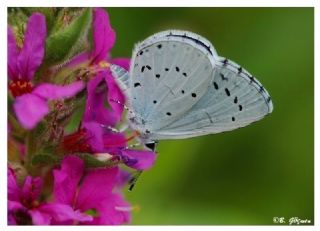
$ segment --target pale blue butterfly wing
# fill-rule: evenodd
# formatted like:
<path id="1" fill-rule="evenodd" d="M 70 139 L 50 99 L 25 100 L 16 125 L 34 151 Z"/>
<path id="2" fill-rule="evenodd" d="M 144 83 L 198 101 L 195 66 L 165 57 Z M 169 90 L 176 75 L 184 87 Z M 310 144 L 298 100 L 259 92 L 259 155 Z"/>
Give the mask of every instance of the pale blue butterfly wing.
<path id="1" fill-rule="evenodd" d="M 210 81 L 213 72 L 211 63 L 207 53 L 196 48 L 192 44 L 184 42 L 184 38 L 160 36 L 151 43 L 144 43 L 138 47 L 134 53 L 130 75 L 131 77 L 130 87 L 131 99 L 131 107 L 135 114 L 135 119 L 138 123 L 143 125 L 143 130 L 139 125 L 137 129 L 150 134 L 159 129 L 178 119 L 186 113 L 205 93 Z M 187 93 L 189 93 L 189 97 L 188 103 L 185 102 Z M 197 77 L 201 75 L 201 80 Z M 191 96 L 197 94 L 195 98 Z"/>
<path id="2" fill-rule="evenodd" d="M 272 103 L 269 95 L 259 82 L 246 71 L 238 65 L 229 60 L 219 57 L 211 44 L 203 38 L 195 34 L 182 31 L 166 31 L 154 35 L 148 38 L 136 47 L 132 59 L 130 77 L 122 71 L 113 67 L 113 74 L 124 87 L 129 101 L 129 109 L 133 112 L 129 115 L 132 127 L 142 133 L 145 140 L 178 139 L 232 130 L 249 124 L 262 118 L 272 111 Z"/>
<path id="3" fill-rule="evenodd" d="M 240 66 L 229 60 L 225 63 L 226 59 L 220 58 L 215 70 L 212 81 L 206 93 L 184 116 L 172 123 L 162 128 L 153 135 L 152 133 L 151 139 L 166 139 L 185 138 L 228 131 L 245 126 L 261 119 L 266 115 L 272 112 L 273 106 L 269 95 L 262 85 L 252 76 Z"/>
<path id="4" fill-rule="evenodd" d="M 129 90 L 129 73 L 123 68 L 119 66 L 115 65 L 111 65 L 110 68 L 111 71 L 113 76 L 115 77 L 122 90 L 128 93 L 127 91 Z"/>

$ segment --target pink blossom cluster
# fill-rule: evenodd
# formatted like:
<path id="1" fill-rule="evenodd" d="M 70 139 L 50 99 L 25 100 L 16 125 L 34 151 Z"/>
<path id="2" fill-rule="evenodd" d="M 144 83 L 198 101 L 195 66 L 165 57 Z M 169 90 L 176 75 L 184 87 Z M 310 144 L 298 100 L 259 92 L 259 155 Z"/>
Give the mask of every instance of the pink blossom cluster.
<path id="1" fill-rule="evenodd" d="M 28 18 L 22 38 L 18 35 L 13 26 L 8 25 L 8 91 L 9 107 L 8 132 L 8 225 L 75 225 L 79 224 L 92 225 L 114 225 L 130 223 L 132 207 L 125 199 L 122 190 L 130 178 L 130 171 L 150 169 L 155 160 L 155 153 L 148 150 L 129 148 L 129 144 L 136 134 L 129 136 L 128 131 L 116 132 L 112 129 L 126 122 L 123 115 L 126 98 L 116 83 L 109 68 L 110 64 L 116 64 L 128 70 L 130 60 L 126 58 L 111 58 L 110 51 L 116 40 L 116 34 L 111 26 L 107 12 L 100 8 L 90 9 L 92 14 L 88 46 L 63 63 L 52 65 L 46 63 L 48 33 L 46 15 L 34 11 Z M 83 112 L 74 130 L 70 131 L 66 128 L 74 116 L 75 109 L 83 107 Z M 91 160 L 96 160 L 100 165 L 90 165 Z M 69 78 L 71 72 L 75 78 Z"/>

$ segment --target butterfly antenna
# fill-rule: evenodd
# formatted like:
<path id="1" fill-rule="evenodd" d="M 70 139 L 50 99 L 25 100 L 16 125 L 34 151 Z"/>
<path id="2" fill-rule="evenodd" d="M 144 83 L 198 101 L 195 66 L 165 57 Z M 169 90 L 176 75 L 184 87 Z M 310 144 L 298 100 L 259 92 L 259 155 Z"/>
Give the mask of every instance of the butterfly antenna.
<path id="1" fill-rule="evenodd" d="M 112 99 L 110 99 L 110 101 L 114 102 L 122 106 L 124 109 L 129 111 L 129 109 L 126 105 L 122 103 L 118 100 Z"/>
<path id="2" fill-rule="evenodd" d="M 129 109 L 129 107 L 122 103 L 118 100 L 112 99 L 109 100 L 116 103 L 118 103 L 120 105 L 131 114 L 134 114 L 132 110 Z M 138 118 L 143 119 L 141 117 Z M 137 116 L 139 115 L 134 115 Z"/>

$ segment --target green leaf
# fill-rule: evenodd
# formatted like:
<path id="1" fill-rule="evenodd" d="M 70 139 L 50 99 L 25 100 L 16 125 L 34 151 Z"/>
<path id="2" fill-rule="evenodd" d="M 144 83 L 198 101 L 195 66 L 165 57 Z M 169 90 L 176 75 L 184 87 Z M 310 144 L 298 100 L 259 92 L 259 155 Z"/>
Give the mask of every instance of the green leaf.
<path id="1" fill-rule="evenodd" d="M 90 27 L 92 19 L 92 13 L 91 9 L 85 9 L 79 17 L 75 18 L 71 24 L 59 30 L 52 34 L 47 38 L 46 45 L 46 53 L 45 62 L 48 66 L 48 64 L 60 64 L 68 60 L 68 59 L 84 50 L 88 45 L 87 37 Z"/>
<path id="2" fill-rule="evenodd" d="M 80 154 L 75 154 L 79 157 L 83 160 L 84 160 L 86 167 L 89 168 L 107 167 L 112 167 L 118 163 L 120 162 L 112 160 L 105 161 L 101 161 L 95 158 L 92 154 L 84 153 L 78 153 Z"/>
<path id="3" fill-rule="evenodd" d="M 78 129 L 80 123 L 83 117 L 84 112 L 85 108 L 85 105 L 84 100 L 79 101 L 82 102 L 82 105 L 80 105 L 77 107 L 75 109 L 72 116 L 71 117 L 69 122 L 65 127 L 65 132 L 67 133 L 71 133 Z"/>
<path id="4" fill-rule="evenodd" d="M 33 155 L 32 161 L 32 165 L 37 165 L 41 164 L 43 165 L 58 164 L 60 162 L 60 158 L 51 154 L 39 154 L 34 156 Z"/>

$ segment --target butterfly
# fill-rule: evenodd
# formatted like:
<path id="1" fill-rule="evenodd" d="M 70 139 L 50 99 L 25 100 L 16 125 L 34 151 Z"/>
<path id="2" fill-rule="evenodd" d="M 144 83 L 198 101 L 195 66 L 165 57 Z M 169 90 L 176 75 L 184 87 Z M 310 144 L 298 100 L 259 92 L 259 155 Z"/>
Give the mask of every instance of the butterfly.
<path id="1" fill-rule="evenodd" d="M 147 38 L 136 46 L 133 53 L 129 72 L 116 65 L 111 65 L 110 69 L 114 77 L 127 98 L 128 120 L 131 128 L 139 132 L 142 143 L 153 150 L 158 140 L 171 139 L 181 139 L 229 131 L 246 126 L 261 119 L 273 111 L 273 104 L 267 91 L 258 80 L 241 66 L 226 58 L 219 56 L 211 43 L 206 39 L 192 32 L 175 30 L 170 30 L 157 33 Z"/>

